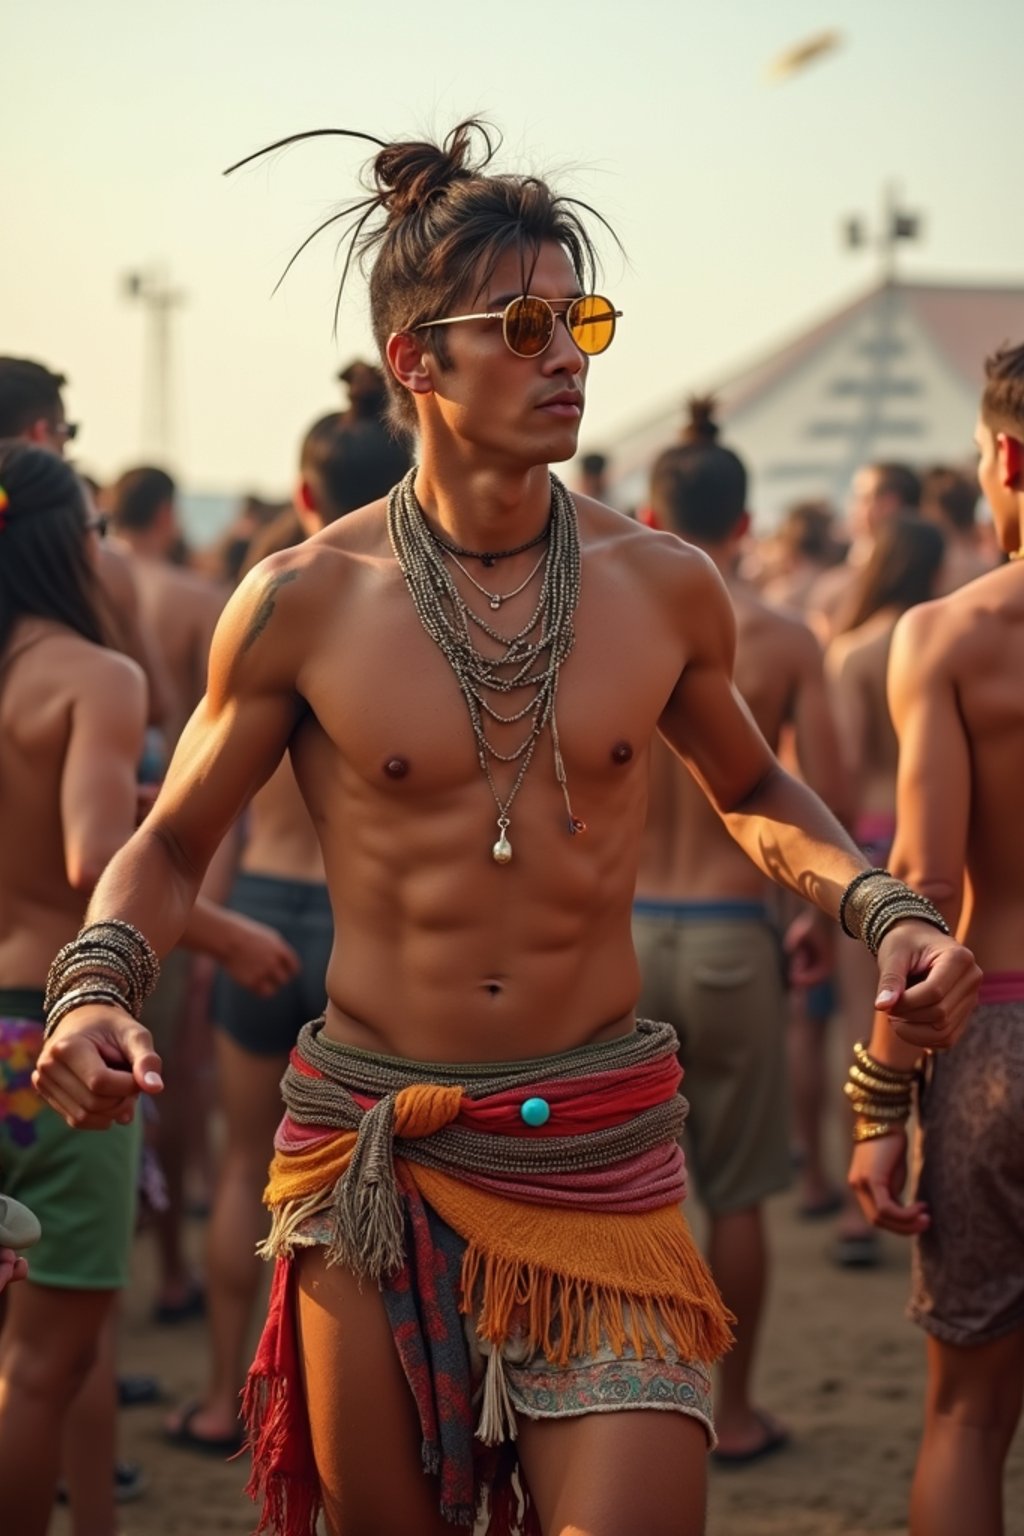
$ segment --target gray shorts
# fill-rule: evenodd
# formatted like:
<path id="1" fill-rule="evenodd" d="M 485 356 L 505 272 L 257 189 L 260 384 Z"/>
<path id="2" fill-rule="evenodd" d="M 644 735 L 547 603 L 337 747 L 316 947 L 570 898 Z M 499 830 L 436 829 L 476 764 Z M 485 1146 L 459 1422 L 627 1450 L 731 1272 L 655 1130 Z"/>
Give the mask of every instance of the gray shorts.
<path id="1" fill-rule="evenodd" d="M 685 1142 L 700 1198 L 713 1214 L 746 1209 L 788 1186 L 791 1180 L 785 1047 L 786 1011 L 778 934 L 758 902 L 670 903 L 639 901 L 634 906 L 633 937 L 643 982 L 638 1014 L 670 1022 L 679 1037 L 684 1092 L 690 1105 Z"/>
<path id="2" fill-rule="evenodd" d="M 980 1345 L 1024 1326 L 1024 1001 L 979 1005 L 954 1049 L 931 1056 L 919 1101 L 917 1196 L 930 1206 L 931 1226 L 915 1240 L 909 1316 L 935 1337 L 955 1345 Z"/>
<path id="3" fill-rule="evenodd" d="M 303 1024 L 323 1013 L 326 1001 L 326 974 L 334 939 L 333 917 L 325 884 L 297 881 L 247 873 L 238 874 L 228 905 L 230 909 L 275 928 L 299 954 L 301 971 L 270 998 L 260 997 L 242 987 L 223 971 L 218 974 L 214 997 L 214 1023 L 248 1052 L 258 1055 L 285 1055 L 290 1051 Z"/>

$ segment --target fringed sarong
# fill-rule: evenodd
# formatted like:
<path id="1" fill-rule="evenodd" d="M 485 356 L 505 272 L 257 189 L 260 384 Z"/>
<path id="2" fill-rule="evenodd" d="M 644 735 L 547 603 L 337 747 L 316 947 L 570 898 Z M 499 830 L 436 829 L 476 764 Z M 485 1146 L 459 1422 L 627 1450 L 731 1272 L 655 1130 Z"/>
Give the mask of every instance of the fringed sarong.
<path id="1" fill-rule="evenodd" d="M 323 1038 L 320 1020 L 302 1029 L 282 1085 L 286 1107 L 265 1196 L 274 1220 L 262 1253 L 278 1260 L 270 1312 L 245 1393 L 244 1412 L 254 1457 L 250 1493 L 265 1500 L 259 1528 L 284 1536 L 314 1536 L 320 1494 L 299 1375 L 292 1260 L 295 1248 L 322 1240 L 310 1228 L 330 1231 L 327 1258 L 379 1284 L 421 1424 L 424 1468 L 439 1475 L 441 1512 L 455 1524 L 472 1525 L 482 1480 L 494 1479 L 498 1457 L 474 1464 L 468 1356 L 457 1312 L 473 1312 L 479 1337 L 490 1346 L 477 1441 L 503 1449 L 503 1476 L 491 1496 L 493 1536 L 511 1530 L 508 1478 L 516 1426 L 503 1374 L 502 1350 L 512 1336 L 557 1365 L 606 1345 L 710 1364 L 730 1346 L 730 1319 L 684 1220 L 685 1166 L 678 1140 L 687 1114 L 672 1027 L 640 1020 L 629 1036 L 515 1064 L 426 1064 L 370 1054 Z M 521 1112 L 528 1099 L 542 1099 L 551 1111 L 545 1125 L 527 1125 Z"/>

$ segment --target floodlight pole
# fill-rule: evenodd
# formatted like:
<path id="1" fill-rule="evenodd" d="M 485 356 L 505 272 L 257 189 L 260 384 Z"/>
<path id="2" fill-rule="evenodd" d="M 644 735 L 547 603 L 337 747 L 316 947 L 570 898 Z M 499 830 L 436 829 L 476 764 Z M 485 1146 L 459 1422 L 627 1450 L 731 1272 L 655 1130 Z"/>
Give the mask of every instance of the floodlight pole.
<path id="1" fill-rule="evenodd" d="M 164 462 L 170 462 L 173 448 L 171 318 L 174 311 L 185 302 L 184 292 L 172 288 L 163 268 L 126 273 L 123 284 L 125 296 L 142 304 L 148 320 L 143 395 L 144 404 L 143 431 L 146 448 L 153 447 Z"/>

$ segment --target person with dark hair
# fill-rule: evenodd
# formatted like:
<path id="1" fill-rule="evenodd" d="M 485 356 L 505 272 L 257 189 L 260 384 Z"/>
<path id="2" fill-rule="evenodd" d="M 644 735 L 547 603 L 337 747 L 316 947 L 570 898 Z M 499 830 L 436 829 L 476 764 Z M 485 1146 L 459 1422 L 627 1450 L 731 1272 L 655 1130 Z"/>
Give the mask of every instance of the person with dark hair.
<path id="1" fill-rule="evenodd" d="M 67 383 L 67 378 L 34 361 L 4 356 L 0 358 L 0 440 L 22 439 L 62 455 L 67 443 L 77 436 L 77 424 L 67 422 L 62 393 Z"/>
<path id="2" fill-rule="evenodd" d="M 388 397 L 384 374 L 379 366 L 356 358 L 343 367 L 337 375 L 339 381 L 345 385 L 348 396 L 347 410 L 343 413 L 346 424 L 360 422 L 381 422 L 386 414 Z"/>
<path id="3" fill-rule="evenodd" d="M 849 626 L 828 648 L 826 664 L 847 774 L 854 791 L 853 836 L 872 865 L 887 864 L 896 827 L 896 780 L 898 748 L 887 705 L 886 680 L 894 629 L 903 612 L 933 597 L 939 591 L 945 550 L 944 536 L 936 526 L 914 516 L 890 521 L 879 533 L 871 556 L 849 598 Z M 850 1045 L 860 1038 L 873 1006 L 873 973 L 856 950 L 843 948 L 838 958 L 842 1011 Z M 879 1263 L 878 1238 L 866 1222 L 851 1192 L 847 1192 L 834 1250 L 835 1261 L 845 1267 L 867 1267 Z"/>
<path id="4" fill-rule="evenodd" d="M 1024 827 L 1019 812 L 1024 739 L 1024 564 L 1024 344 L 989 357 L 976 434 L 979 482 L 1009 562 L 948 596 L 912 609 L 895 627 L 889 671 L 889 699 L 899 743 L 898 823 L 892 866 L 922 884 L 975 951 L 983 972 L 981 1003 L 960 1045 L 946 1057 L 922 1059 L 875 1018 L 868 1048 L 891 1084 L 888 1122 L 876 1139 L 857 1139 L 849 1177 L 866 1217 L 877 1226 L 913 1238 L 913 1270 L 910 1315 L 928 1335 L 925 1422 L 910 1501 L 910 1536 L 1003 1536 L 1003 1467 L 1020 1419 L 1024 1361 L 1024 972 L 1021 968 L 1021 934 L 1024 929 Z M 907 1170 L 906 1116 L 915 1090 L 918 1120 L 914 1161 L 917 1177 L 913 1200 L 901 1203 Z M 870 1122 L 873 1106 L 854 1099 L 858 1127 Z"/>
<path id="5" fill-rule="evenodd" d="M 210 1373 L 206 1393 L 173 1412 L 165 1427 L 169 1440 L 182 1447 L 205 1452 L 240 1448 L 239 1393 L 245 1381 L 245 1351 L 260 1286 L 260 1268 L 254 1250 L 267 1231 L 262 1196 L 280 1110 L 280 1081 L 301 1026 L 324 1008 L 326 975 L 334 936 L 333 919 L 317 835 L 287 757 L 248 805 L 238 872 L 229 903 L 232 909 L 277 928 L 300 956 L 301 969 L 273 998 L 257 998 L 226 975 L 219 976 L 214 998 L 213 1020 L 225 1134 L 207 1240 L 206 1272 L 209 1319 Z M 409 452 L 374 421 L 352 421 L 337 413 L 314 423 L 303 439 L 293 505 L 255 538 L 247 567 L 301 543 L 351 510 L 382 497 L 409 467 Z"/>
<path id="6" fill-rule="evenodd" d="M 608 458 L 606 454 L 598 452 L 590 452 L 582 456 L 580 461 L 579 489 L 581 494 L 605 502 L 608 492 Z"/>
<path id="7" fill-rule="evenodd" d="M 846 549 L 835 535 L 835 511 L 827 501 L 812 500 L 795 503 L 787 509 L 774 541 L 777 555 L 770 573 L 761 585 L 762 597 L 772 605 L 789 608 L 806 615 L 811 593 L 819 578 L 842 561 Z"/>
<path id="8" fill-rule="evenodd" d="M 979 543 L 977 515 L 979 492 L 976 480 L 958 469 L 940 466 L 930 470 L 922 479 L 921 516 L 940 528 L 945 538 L 946 549 L 941 588 L 935 595 L 946 595 L 991 570 L 993 562 L 985 554 Z"/>
<path id="9" fill-rule="evenodd" d="M 845 562 L 824 574 L 812 590 L 809 599 L 809 612 L 824 641 L 830 640 L 848 626 L 849 606 L 860 575 L 869 560 L 880 532 L 895 518 L 917 516 L 920 507 L 921 483 L 919 476 L 907 464 L 882 462 L 863 466 L 853 477 L 848 517 L 850 544 Z"/>
<path id="10" fill-rule="evenodd" d="M 215 638 L 207 694 L 185 732 L 155 810 L 95 893 L 87 929 L 54 966 L 48 1039 L 35 1081 L 98 1124 L 126 1113 L 140 1092 L 159 1092 L 159 1057 L 135 1015 L 157 958 L 176 941 L 209 860 L 242 806 L 288 751 L 320 841 L 338 938 L 326 974 L 326 1015 L 302 1030 L 283 1083 L 286 1108 L 268 1186 L 275 1278 L 268 1320 L 245 1393 L 256 1488 L 277 1531 L 312 1533 L 320 1506 L 330 1532 L 439 1533 L 472 1521 L 482 1480 L 491 1484 L 491 1528 L 697 1536 L 704 1522 L 710 1364 L 728 1344 L 728 1315 L 686 1227 L 676 1040 L 670 1027 L 634 1019 L 638 980 L 629 919 L 647 795 L 648 744 L 658 728 L 694 770 L 740 843 L 760 865 L 871 942 L 880 962 L 880 1002 L 910 1039 L 940 1049 L 958 1037 L 973 1003 L 973 959 L 940 928 L 926 900 L 866 866 L 817 797 L 781 771 L 731 685 L 733 618 L 720 578 L 701 553 L 567 490 L 548 468 L 575 456 L 590 360 L 612 344 L 619 313 L 596 289 L 585 211 L 538 177 L 491 173 L 487 129 L 465 121 L 439 144 L 376 142 L 371 191 L 349 215 L 368 262 L 372 325 L 386 365 L 392 420 L 420 443 L 419 463 L 392 492 L 255 570 L 232 598 Z M 106 977 L 104 1002 L 81 997 L 78 977 L 93 965 Z M 525 1514 L 510 1475 L 519 1461 L 527 1494 Z"/>
<path id="11" fill-rule="evenodd" d="M 4 1528 L 23 1536 L 41 1536 L 48 1526 L 61 1457 L 61 1430 L 87 1377 L 117 1293 L 127 1282 L 139 1133 L 137 1120 L 99 1137 L 80 1137 L 31 1088 L 31 1072 L 42 1044 L 46 971 L 54 950 L 75 937 L 87 898 L 108 859 L 129 836 L 135 824 L 135 773 L 146 717 L 146 684 L 136 664 L 109 647 L 96 571 L 97 525 L 75 471 L 52 452 L 26 443 L 0 445 L 0 1187 L 33 1208 L 43 1227 L 28 1281 L 10 1294 L 0 1336 L 0 1506 Z M 67 1467 L 78 1516 L 94 1531 L 114 1530 L 114 1483 L 109 1471 L 89 1486 L 86 1508 L 73 1460 Z M 99 1403 L 90 1425 L 88 1451 L 101 1468 L 115 1465 L 113 1373 L 106 1374 L 107 1404 Z"/>
<path id="12" fill-rule="evenodd" d="M 377 417 L 351 420 L 346 414 L 333 413 L 318 420 L 305 435 L 300 456 L 300 478 L 295 503 L 300 515 L 308 513 L 308 532 L 314 532 L 339 517 L 377 499 L 401 479 L 410 467 L 411 457 L 407 445 L 397 439 Z"/>
<path id="13" fill-rule="evenodd" d="M 723 1296 L 736 1318 L 736 1343 L 720 1367 L 715 1409 L 719 1464 L 749 1465 L 785 1445 L 788 1435 L 751 1397 L 759 1324 L 770 1273 L 762 1204 L 791 1181 L 786 1082 L 786 1005 L 777 916 L 770 905 L 768 882 L 726 830 L 692 778 L 665 745 L 656 742 L 651 755 L 650 795 L 634 905 L 633 935 L 643 982 L 638 1008 L 648 1017 L 668 1020 L 677 1031 L 691 1111 L 687 1126 L 687 1147 L 701 1201 L 709 1213 L 708 1261 Z M 835 809 L 843 799 L 838 743 L 826 696 L 821 649 L 811 630 L 797 617 L 771 609 L 737 573 L 741 547 L 749 532 L 745 466 L 736 453 L 718 443 L 713 400 L 694 401 L 684 444 L 663 451 L 653 466 L 649 505 L 657 526 L 704 550 L 725 582 L 736 619 L 735 685 L 773 751 L 786 727 L 794 731 L 797 762 L 807 783 Z M 811 980 L 813 960 L 801 941 L 791 962 L 798 982 Z"/>

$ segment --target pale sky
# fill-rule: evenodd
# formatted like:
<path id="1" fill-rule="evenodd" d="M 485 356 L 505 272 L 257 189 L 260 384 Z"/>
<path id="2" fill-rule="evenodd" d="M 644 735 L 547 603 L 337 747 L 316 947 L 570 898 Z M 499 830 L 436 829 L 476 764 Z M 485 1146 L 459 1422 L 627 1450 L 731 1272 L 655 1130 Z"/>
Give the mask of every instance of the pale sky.
<path id="1" fill-rule="evenodd" d="M 288 490 L 302 431 L 341 399 L 333 377 L 340 363 L 370 348 L 364 285 L 352 282 L 336 343 L 331 330 L 336 274 L 331 236 L 301 261 L 275 299 L 269 292 L 288 255 L 320 218 L 356 191 L 362 151 L 328 139 L 225 181 L 221 168 L 267 142 L 308 127 L 353 126 L 385 138 L 446 128 L 478 110 L 505 134 L 499 168 L 553 172 L 561 185 L 601 207 L 626 245 L 628 266 L 606 242 L 605 289 L 626 313 L 612 351 L 592 364 L 582 448 L 788 337 L 869 283 L 874 259 L 841 249 L 840 222 L 851 213 L 875 214 L 887 179 L 925 216 L 925 240 L 901 255 L 906 275 L 1024 282 L 1024 201 L 1019 190 L 1019 71 L 1024 52 L 1024 7 L 1019 0 L 701 0 L 568 0 L 486 7 L 466 0 L 389 0 L 377 5 L 340 0 L 221 0 L 54 0 L 5 8 L 0 106 L 4 193 L 0 205 L 0 352 L 37 357 L 69 375 L 68 415 L 83 422 L 78 462 L 105 478 L 149 453 L 143 435 L 144 315 L 119 292 L 123 272 L 161 262 L 187 299 L 174 324 L 174 469 L 192 490 Z M 843 48 L 784 84 L 767 83 L 767 63 L 782 49 L 828 26 L 843 33 Z"/>

